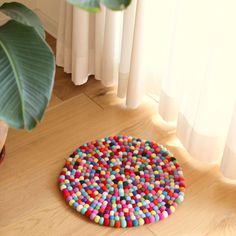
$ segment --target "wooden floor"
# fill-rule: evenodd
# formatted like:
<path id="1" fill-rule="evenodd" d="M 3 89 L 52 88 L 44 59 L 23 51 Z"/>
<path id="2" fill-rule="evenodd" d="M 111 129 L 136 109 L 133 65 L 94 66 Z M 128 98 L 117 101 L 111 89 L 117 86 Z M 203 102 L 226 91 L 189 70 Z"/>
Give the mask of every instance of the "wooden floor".
<path id="1" fill-rule="evenodd" d="M 150 99 L 146 98 L 137 110 L 128 110 L 122 105 L 123 101 L 117 98 L 112 88 L 105 88 L 97 81 L 91 78 L 85 86 L 75 87 L 70 80 L 70 76 L 63 73 L 62 69 L 58 68 L 56 78 L 53 96 L 43 122 L 32 132 L 10 130 L 7 141 L 7 157 L 0 167 L 0 236 L 18 235 L 31 236 L 45 235 L 52 236 L 67 236 L 71 235 L 82 236 L 155 236 L 201 236 L 236 235 L 236 184 L 228 182 L 222 177 L 217 166 L 205 165 L 192 159 L 181 146 L 176 138 L 174 130 L 166 126 L 161 120 L 158 114 L 158 104 Z M 78 146 L 87 141 L 117 134 L 130 135 L 146 139 L 152 139 L 168 147 L 174 154 L 182 165 L 187 184 L 186 200 L 171 217 L 161 222 L 142 227 L 126 229 L 114 229 L 97 225 L 89 222 L 67 205 L 58 190 L 57 179 L 66 157 Z M 55 40 L 49 37 L 49 43 L 55 48 Z"/>

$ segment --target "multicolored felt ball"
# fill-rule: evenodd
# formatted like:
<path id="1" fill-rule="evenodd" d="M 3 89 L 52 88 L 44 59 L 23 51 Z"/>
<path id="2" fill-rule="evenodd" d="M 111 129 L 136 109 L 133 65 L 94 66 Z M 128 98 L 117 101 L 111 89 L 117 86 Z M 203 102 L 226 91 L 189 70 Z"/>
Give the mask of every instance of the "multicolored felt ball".
<path id="1" fill-rule="evenodd" d="M 173 213 L 178 205 L 184 200 L 185 184 L 182 170 L 176 159 L 167 149 L 153 141 L 148 141 L 126 136 L 114 136 L 89 142 L 81 146 L 68 158 L 59 178 L 59 187 L 69 205 L 80 213 L 96 223 L 101 225 L 120 228 L 139 226 L 163 220 Z"/>

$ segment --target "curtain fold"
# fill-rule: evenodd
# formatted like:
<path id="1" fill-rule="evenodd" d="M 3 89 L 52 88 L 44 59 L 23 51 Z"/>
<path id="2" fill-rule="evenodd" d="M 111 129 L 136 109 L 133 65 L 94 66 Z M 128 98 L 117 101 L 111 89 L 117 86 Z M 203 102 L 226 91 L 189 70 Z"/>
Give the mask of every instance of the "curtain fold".
<path id="1" fill-rule="evenodd" d="M 64 71 L 67 73 L 71 73 L 72 71 L 72 39 L 73 19 L 73 8 L 65 1 L 61 1 L 60 4 L 60 14 L 58 31 L 57 36 L 56 58 L 56 62 L 58 66 L 64 67 Z"/>
<path id="2" fill-rule="evenodd" d="M 236 157 L 236 140 L 235 136 L 236 132 L 236 102 L 235 104 L 233 114 L 229 130 L 227 141 L 225 146 L 223 158 L 222 157 L 221 169 L 224 175 L 229 178 L 234 179 L 235 179 L 235 175 Z"/>
<path id="3" fill-rule="evenodd" d="M 122 28 L 123 16 L 123 12 L 115 12 L 115 13 L 109 10 L 106 10 L 106 14 L 104 30 L 103 56 L 102 61 L 102 76 L 101 80 L 104 85 L 107 86 L 111 86 L 117 83 L 118 77 L 119 66 L 121 49 Z"/>
<path id="4" fill-rule="evenodd" d="M 92 74 L 106 86 L 117 85 L 117 96 L 125 98 L 127 107 L 136 108 L 141 102 L 144 93 L 160 98 L 159 112 L 164 120 L 168 122 L 176 122 L 177 136 L 188 151 L 194 158 L 207 162 L 221 162 L 222 173 L 229 178 L 236 179 L 236 110 L 235 106 L 236 96 L 235 90 L 236 84 L 236 29 L 235 25 L 236 17 L 234 11 L 236 4 L 234 0 L 225 1 L 205 0 L 173 0 L 169 1 L 157 0 L 133 0 L 131 5 L 125 12 L 114 12 L 104 9 L 98 14 L 91 14 L 79 9 L 73 9 L 65 0 L 61 0 L 61 11 L 57 43 L 57 65 L 64 67 L 65 72 L 72 73 L 72 80 L 77 86 L 87 82 L 88 75 Z"/>
<path id="5" fill-rule="evenodd" d="M 122 46 L 120 63 L 119 70 L 119 78 L 117 95 L 121 98 L 125 98 L 127 93 L 128 83 L 130 75 L 131 59 L 133 46 L 134 30 L 135 26 L 136 8 L 136 2 L 135 0 L 124 13 L 124 22 L 122 40 Z"/>
<path id="6" fill-rule="evenodd" d="M 76 85 L 80 85 L 86 83 L 89 75 L 94 73 L 94 50 L 93 46 L 91 42 L 93 40 L 94 36 L 93 26 L 94 22 L 94 16 L 87 14 L 87 12 L 80 10 L 76 8 L 73 8 L 73 21 L 72 44 L 72 80 Z M 83 37 L 80 36 L 83 35 Z"/>

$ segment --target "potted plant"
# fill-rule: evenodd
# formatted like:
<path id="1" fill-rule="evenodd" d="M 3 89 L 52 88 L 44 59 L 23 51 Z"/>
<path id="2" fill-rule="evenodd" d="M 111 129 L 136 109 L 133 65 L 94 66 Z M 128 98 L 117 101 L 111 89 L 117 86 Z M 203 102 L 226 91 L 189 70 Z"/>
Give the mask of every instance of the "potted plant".
<path id="1" fill-rule="evenodd" d="M 7 134 L 8 126 L 13 128 L 31 130 L 41 121 L 51 96 L 55 71 L 55 67 L 54 56 L 50 48 L 45 41 L 45 33 L 41 22 L 37 15 L 31 10 L 20 3 L 12 2 L 0 5 L 0 11 L 11 18 L 6 24 L 0 26 L 0 161 L 3 157 L 5 152 L 4 146 Z"/>

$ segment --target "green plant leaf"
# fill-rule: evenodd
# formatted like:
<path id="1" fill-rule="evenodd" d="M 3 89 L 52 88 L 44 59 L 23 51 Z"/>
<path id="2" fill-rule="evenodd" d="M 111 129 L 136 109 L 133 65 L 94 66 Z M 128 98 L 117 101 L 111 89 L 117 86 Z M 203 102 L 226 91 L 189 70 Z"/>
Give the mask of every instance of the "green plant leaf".
<path id="1" fill-rule="evenodd" d="M 105 5 L 108 8 L 112 10 L 123 10 L 128 7 L 131 2 L 131 0 L 101 0 L 101 3 Z"/>
<path id="2" fill-rule="evenodd" d="M 76 6 L 77 7 L 78 7 L 91 12 L 96 12 L 100 11 L 100 0 L 68 0 L 68 2 Z"/>
<path id="3" fill-rule="evenodd" d="M 35 127 L 37 123 L 42 119 L 45 110 L 47 106 L 51 95 L 55 71 L 55 65 L 53 53 L 44 40 L 39 35 L 34 28 L 20 23 L 14 20 L 11 20 L 4 25 L 0 27 L 0 108 L 0 119 L 6 122 L 10 126 L 14 128 L 22 128 L 30 130 Z"/>
<path id="4" fill-rule="evenodd" d="M 13 19 L 18 22 L 26 25 L 34 27 L 41 37 L 45 38 L 45 33 L 41 22 L 38 16 L 31 10 L 22 4 L 16 2 L 12 2 L 10 3 L 4 3 L 4 4 L 0 6 L 0 11 Z"/>
<path id="5" fill-rule="evenodd" d="M 100 4 L 103 4 L 108 8 L 112 10 L 124 10 L 130 4 L 132 0 L 68 0 L 68 2 L 76 6 L 77 7 L 84 9 L 91 12 L 98 12 L 100 9 Z"/>

